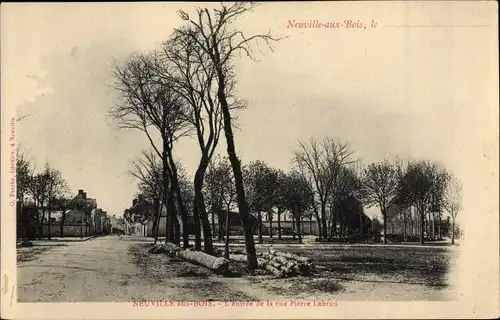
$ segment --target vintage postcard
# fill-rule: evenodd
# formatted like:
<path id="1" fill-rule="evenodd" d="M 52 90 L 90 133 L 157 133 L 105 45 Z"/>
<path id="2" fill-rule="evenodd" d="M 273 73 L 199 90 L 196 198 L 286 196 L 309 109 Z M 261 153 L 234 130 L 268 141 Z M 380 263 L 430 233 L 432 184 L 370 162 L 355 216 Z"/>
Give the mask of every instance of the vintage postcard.
<path id="1" fill-rule="evenodd" d="M 499 140 L 498 4 L 493 1 L 319 1 L 314 2 L 44 3 L 8 3 L 1 6 L 1 317 L 7 319 L 166 319 L 495 318 L 499 316 Z"/>

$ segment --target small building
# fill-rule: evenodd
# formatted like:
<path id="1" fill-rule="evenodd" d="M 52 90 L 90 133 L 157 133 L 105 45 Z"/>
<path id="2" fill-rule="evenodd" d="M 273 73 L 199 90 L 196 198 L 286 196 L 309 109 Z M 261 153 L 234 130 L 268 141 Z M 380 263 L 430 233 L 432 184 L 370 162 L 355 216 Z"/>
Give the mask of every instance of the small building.
<path id="1" fill-rule="evenodd" d="M 111 229 L 111 233 L 114 234 L 124 234 L 125 229 L 124 220 L 123 218 L 117 218 L 116 215 L 112 215 L 110 218 Z"/>

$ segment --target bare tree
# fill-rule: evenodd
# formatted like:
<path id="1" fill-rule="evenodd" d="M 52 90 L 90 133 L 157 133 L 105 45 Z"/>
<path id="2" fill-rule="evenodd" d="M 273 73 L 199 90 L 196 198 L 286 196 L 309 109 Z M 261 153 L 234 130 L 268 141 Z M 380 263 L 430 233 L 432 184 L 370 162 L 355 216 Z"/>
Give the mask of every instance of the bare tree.
<path id="1" fill-rule="evenodd" d="M 30 176 L 31 178 L 33 168 L 31 161 L 25 153 L 21 151 L 18 146 L 16 154 L 16 192 L 17 202 L 21 209 L 24 205 L 25 197 L 28 194 L 29 190 Z"/>
<path id="2" fill-rule="evenodd" d="M 447 187 L 444 196 L 444 207 L 446 211 L 450 214 L 452 221 L 452 228 L 451 226 L 452 234 L 452 245 L 455 241 L 455 226 L 456 218 L 458 214 L 462 209 L 462 186 L 460 180 L 452 174 L 449 174 L 448 179 Z"/>
<path id="3" fill-rule="evenodd" d="M 335 183 L 343 167 L 353 163 L 352 157 L 352 153 L 349 149 L 349 145 L 328 137 L 319 142 L 313 138 L 306 142 L 299 141 L 299 150 L 295 152 L 294 159 L 300 170 L 309 180 L 313 186 L 316 199 L 319 203 L 321 217 L 317 213 L 317 208 L 315 211 L 317 215 L 318 227 L 321 231 L 320 238 L 326 239 L 328 237 L 327 216 L 326 209 L 327 203 L 335 185 Z"/>
<path id="4" fill-rule="evenodd" d="M 331 191 L 327 200 L 330 206 L 330 221 L 331 225 L 330 234 L 330 238 L 336 236 L 337 221 L 340 223 L 340 230 L 343 231 L 346 225 L 347 219 L 352 220 L 351 217 L 347 217 L 346 214 L 351 214 L 353 210 L 342 210 L 355 199 L 360 200 L 362 187 L 361 178 L 357 173 L 354 166 L 348 165 L 342 165 L 335 174 L 333 180 L 333 186 Z M 363 214 L 362 210 L 359 210 L 359 215 L 360 225 L 362 225 Z"/>
<path id="5" fill-rule="evenodd" d="M 283 212 L 287 209 L 287 181 L 288 177 L 286 173 L 281 170 L 277 170 L 276 175 L 276 184 L 274 188 L 275 194 L 275 202 L 274 204 L 277 209 L 277 214 L 278 236 L 279 241 L 282 239 L 281 220 L 281 216 Z M 314 203 L 314 191 L 313 194 L 313 199 L 312 206 Z M 319 219 L 316 220 L 319 222 Z"/>
<path id="6" fill-rule="evenodd" d="M 37 226 L 37 236 L 40 240 L 43 235 L 43 223 L 45 211 L 44 210 L 44 206 L 47 202 L 48 191 L 50 181 L 49 177 L 46 172 L 37 173 L 33 170 L 29 179 L 28 187 L 30 194 L 32 197 L 35 210 L 35 219 Z"/>
<path id="7" fill-rule="evenodd" d="M 219 240 L 223 240 L 225 238 L 224 227 L 226 216 L 225 211 L 229 212 L 234 204 L 236 195 L 234 182 L 233 179 L 232 168 L 227 158 L 217 156 L 211 160 L 206 177 L 206 182 L 204 186 L 211 209 L 213 225 L 215 224 L 214 218 L 217 214 L 218 220 L 218 232 Z"/>
<path id="8" fill-rule="evenodd" d="M 391 164 L 386 160 L 381 162 L 370 164 L 363 173 L 363 197 L 365 204 L 369 207 L 374 206 L 378 206 L 381 211 L 383 219 L 384 241 L 385 245 L 387 242 L 387 216 L 389 208 L 397 194 L 399 183 L 399 176 L 397 171 L 397 167 Z"/>
<path id="9" fill-rule="evenodd" d="M 72 199 L 69 199 L 69 197 L 61 196 L 60 197 L 56 197 L 53 201 L 54 205 L 54 208 L 61 211 L 61 218 L 59 224 L 59 235 L 61 238 L 64 237 L 64 225 L 66 220 L 66 216 L 68 209 L 72 206 L 71 201 L 72 203 Z"/>
<path id="10" fill-rule="evenodd" d="M 203 228 L 205 252 L 213 252 L 212 238 L 208 216 L 204 201 L 203 186 L 205 174 L 211 159 L 218 144 L 223 124 L 223 116 L 217 94 L 217 80 L 213 63 L 207 53 L 189 36 L 180 32 L 176 31 L 170 40 L 163 45 L 163 56 L 169 61 L 172 66 L 167 72 L 166 76 L 174 85 L 175 90 L 182 96 L 190 107 L 186 115 L 186 121 L 193 126 L 201 153 L 201 157 L 194 179 L 195 202 L 194 207 L 195 237 L 195 249 L 201 249 L 200 220 Z M 236 99 L 232 99 L 233 104 L 229 106 L 231 109 L 243 107 L 245 105 Z M 228 81 L 228 89 L 234 88 L 234 81 Z M 228 96 L 232 96 L 231 90 L 228 90 Z"/>
<path id="11" fill-rule="evenodd" d="M 443 205 L 444 193 L 446 189 L 446 172 L 435 164 L 428 161 L 417 161 L 415 162 L 410 162 L 400 183 L 398 201 L 406 206 L 413 205 L 415 206 L 419 216 L 420 232 L 420 243 L 424 243 L 425 234 L 426 232 L 425 227 L 426 215 L 430 212 L 439 211 Z M 429 236 L 429 231 L 426 235 Z"/>
<path id="12" fill-rule="evenodd" d="M 284 197 L 287 209 L 292 213 L 292 217 L 296 225 L 296 232 L 298 236 L 299 243 L 302 243 L 302 234 L 301 229 L 302 225 L 301 220 L 306 210 L 312 206 L 313 198 L 313 192 L 312 187 L 307 179 L 300 173 L 296 171 L 293 171 L 287 175 L 285 191 Z"/>
<path id="13" fill-rule="evenodd" d="M 164 204 L 162 203 L 163 191 L 163 178 L 162 161 L 154 151 L 141 151 L 141 156 L 134 160 L 131 168 L 128 173 L 138 181 L 139 192 L 145 197 L 145 199 L 151 202 L 153 206 L 153 214 L 154 218 L 153 223 L 153 231 L 154 243 L 156 244 L 158 237 L 158 231 L 161 213 L 161 209 Z"/>
<path id="14" fill-rule="evenodd" d="M 279 40 L 268 34 L 258 34 L 247 37 L 239 30 L 231 29 L 231 23 L 252 9 L 254 5 L 244 2 L 238 2 L 230 5 L 222 4 L 220 8 L 211 11 L 205 8 L 197 8 L 196 18 L 191 19 L 188 14 L 182 11 L 178 12 L 182 19 L 189 22 L 185 27 L 176 29 L 177 33 L 186 36 L 202 50 L 209 58 L 214 69 L 217 82 L 217 96 L 223 115 L 223 124 L 227 147 L 227 151 L 231 165 L 233 169 L 238 199 L 238 205 L 244 230 L 249 269 L 257 269 L 257 261 L 252 231 L 249 218 L 248 206 L 246 200 L 240 161 L 237 156 L 233 132 L 232 115 L 229 107 L 233 105 L 230 94 L 231 80 L 234 75 L 234 62 L 240 53 L 244 53 L 248 58 L 255 59 L 251 46 L 263 40 L 270 48 L 270 42 Z"/>
<path id="15" fill-rule="evenodd" d="M 276 172 L 264 162 L 259 160 L 250 163 L 244 170 L 244 177 L 245 189 L 250 210 L 255 213 L 256 213 L 259 221 L 258 232 L 258 239 L 259 243 L 263 243 L 263 229 L 262 212 L 266 212 L 269 214 L 276 201 L 275 187 L 277 178 Z"/>
<path id="16" fill-rule="evenodd" d="M 174 192 L 182 215 L 187 225 L 187 213 L 178 184 L 177 171 L 176 165 L 172 154 L 175 141 L 189 133 L 191 129 L 185 121 L 185 105 L 183 99 L 179 96 L 170 83 L 164 80 L 157 71 L 168 67 L 154 54 L 149 55 L 136 55 L 131 58 L 121 67 L 117 67 L 114 75 L 116 79 L 116 88 L 121 95 L 121 102 L 113 107 L 110 111 L 110 115 L 119 121 L 119 127 L 136 129 L 145 133 L 151 145 L 162 161 L 163 167 L 163 201 L 169 208 L 173 209 L 172 200 Z M 168 210 L 167 224 L 173 222 L 177 236 L 172 240 L 178 243 L 179 227 L 176 213 Z M 151 127 L 161 136 L 161 147 L 157 147 L 152 136 Z M 184 247 L 188 246 L 188 233 L 184 231 Z M 167 185 L 170 177 L 171 182 L 170 191 Z M 167 241 L 171 239 L 167 236 Z"/>
<path id="17" fill-rule="evenodd" d="M 32 225 L 34 221 L 30 215 L 26 214 L 25 208 L 27 196 L 30 194 L 30 184 L 32 175 L 33 167 L 31 159 L 29 159 L 26 153 L 22 152 L 19 146 L 16 151 L 16 212 L 18 219 L 18 232 L 19 230 L 18 237 L 23 237 L 26 239 L 28 236 L 28 230 Z"/>
<path id="18" fill-rule="evenodd" d="M 67 199 L 70 194 L 70 187 L 62 176 L 61 172 L 47 164 L 45 169 L 45 173 L 48 180 L 47 189 L 47 204 L 46 208 L 48 216 L 48 238 L 51 239 L 51 215 L 54 208 L 58 208 L 60 204 L 60 199 Z"/>

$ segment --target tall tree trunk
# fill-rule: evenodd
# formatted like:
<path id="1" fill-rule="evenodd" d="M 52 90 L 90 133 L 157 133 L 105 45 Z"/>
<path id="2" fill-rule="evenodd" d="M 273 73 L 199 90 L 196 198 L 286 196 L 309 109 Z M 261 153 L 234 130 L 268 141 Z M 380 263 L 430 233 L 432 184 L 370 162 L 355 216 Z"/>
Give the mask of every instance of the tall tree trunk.
<path id="1" fill-rule="evenodd" d="M 181 240 L 181 234 L 179 221 L 177 215 L 176 215 L 172 217 L 173 222 L 174 238 L 174 244 L 177 244 L 175 245 L 180 246 Z"/>
<path id="2" fill-rule="evenodd" d="M 428 211 L 426 216 L 427 222 L 427 226 L 426 230 L 427 238 L 431 238 L 432 237 L 431 228 L 431 213 L 429 212 Z"/>
<path id="3" fill-rule="evenodd" d="M 40 221 L 39 230 L 39 239 L 42 239 L 43 237 L 43 225 L 45 216 L 45 212 L 43 210 L 42 212 Z"/>
<path id="4" fill-rule="evenodd" d="M 291 222 L 292 228 L 292 240 L 295 240 L 296 238 L 295 221 L 295 215 L 293 211 L 291 212 L 291 216 L 292 224 Z"/>
<path id="5" fill-rule="evenodd" d="M 382 211 L 383 219 L 383 225 L 384 235 L 384 239 L 383 243 L 386 244 L 387 244 L 387 216 L 385 208 L 384 207 Z"/>
<path id="6" fill-rule="evenodd" d="M 158 236 L 157 227 L 160 221 L 160 208 L 159 199 L 153 199 L 153 206 L 154 218 L 152 228 L 152 235 L 154 239 L 154 244 L 156 244 Z"/>
<path id="7" fill-rule="evenodd" d="M 176 202 L 179 208 L 183 224 L 183 248 L 189 248 L 189 236 L 188 217 L 188 213 L 183 201 L 178 179 L 177 170 L 174 160 L 171 153 L 168 154 L 169 175 L 171 182 L 172 188 L 174 189 Z M 176 218 L 178 213 L 175 213 Z"/>
<path id="8" fill-rule="evenodd" d="M 64 225 L 66 217 L 66 209 L 64 208 L 63 207 L 62 212 L 60 226 L 60 236 L 61 238 L 64 237 Z"/>
<path id="9" fill-rule="evenodd" d="M 452 215 L 452 242 L 451 242 L 453 246 L 455 243 L 455 216 Z"/>
<path id="10" fill-rule="evenodd" d="M 198 197 L 195 190 L 195 198 L 193 202 L 193 223 L 195 239 L 195 250 L 200 250 L 202 249 L 201 240 L 201 224 L 199 210 L 197 203 L 200 200 L 196 198 Z"/>
<path id="11" fill-rule="evenodd" d="M 165 243 L 166 242 L 173 242 L 174 240 L 174 223 L 173 219 L 177 216 L 176 212 L 174 190 L 173 183 L 171 183 L 168 192 L 166 201 L 167 205 L 167 210 L 166 214 L 167 218 L 166 222 L 166 230 L 167 230 Z"/>
<path id="12" fill-rule="evenodd" d="M 322 235 L 323 239 L 327 239 L 328 238 L 328 234 L 326 218 L 326 205 L 325 201 L 322 201 L 321 206 L 321 213 L 322 231 Z"/>
<path id="13" fill-rule="evenodd" d="M 432 212 L 431 214 L 432 222 L 431 227 L 433 241 L 434 240 L 436 239 L 436 230 L 435 219 L 436 215 L 435 212 Z"/>
<path id="14" fill-rule="evenodd" d="M 159 206 L 158 217 L 158 221 L 156 225 L 155 232 L 156 242 L 159 237 L 159 229 L 161 222 L 162 215 L 163 209 L 164 204 L 159 199 Z M 166 224 L 166 221 L 165 222 Z"/>
<path id="15" fill-rule="evenodd" d="M 409 236 L 413 237 L 413 223 L 412 212 L 411 207 L 409 207 L 408 212 L 409 234 Z"/>
<path id="16" fill-rule="evenodd" d="M 259 222 L 258 229 L 258 241 L 261 245 L 263 242 L 263 237 L 262 232 L 263 234 L 263 228 L 262 215 L 260 209 L 258 212 L 258 218 Z"/>
<path id="17" fill-rule="evenodd" d="M 362 210 L 360 210 L 359 217 L 359 234 L 362 235 L 364 234 L 363 229 L 363 214 Z"/>
<path id="18" fill-rule="evenodd" d="M 280 240 L 282 239 L 281 222 L 281 207 L 278 207 L 278 210 L 277 215 L 278 219 L 277 224 L 278 222 L 278 239 Z"/>
<path id="19" fill-rule="evenodd" d="M 194 212 L 198 214 L 202 227 L 203 232 L 204 246 L 204 251 L 209 254 L 213 253 L 213 246 L 211 230 L 207 212 L 204 200 L 203 189 L 202 191 L 203 185 L 204 177 L 206 170 L 208 166 L 208 159 L 206 155 L 203 155 L 201 160 L 197 171 L 195 175 L 194 187 L 195 191 L 195 201 Z"/>
<path id="20" fill-rule="evenodd" d="M 313 226 L 312 220 L 312 216 L 310 213 L 309 218 L 309 234 L 312 235 L 313 235 L 312 224 Z"/>
<path id="21" fill-rule="evenodd" d="M 50 241 L 51 237 L 51 210 L 52 212 L 51 207 L 49 204 L 48 215 L 48 238 Z"/>
<path id="22" fill-rule="evenodd" d="M 442 219 L 441 212 L 439 212 L 438 215 L 438 234 L 439 240 L 442 240 Z"/>
<path id="23" fill-rule="evenodd" d="M 229 249 L 230 231 L 230 226 L 229 213 L 227 213 L 225 215 L 225 248 L 224 257 L 227 259 L 229 259 Z M 220 224 L 222 222 L 221 220 Z M 227 211 L 229 212 L 229 210 Z"/>
<path id="24" fill-rule="evenodd" d="M 269 224 L 269 236 L 271 240 L 273 237 L 273 219 L 272 210 L 271 208 L 268 212 Z"/>
<path id="25" fill-rule="evenodd" d="M 225 92 L 226 81 L 224 71 L 219 57 L 215 57 L 215 62 L 218 79 L 218 98 L 223 114 L 224 130 L 226 139 L 227 151 L 230 162 L 233 169 L 238 206 L 244 232 L 247 255 L 247 264 L 249 269 L 256 269 L 258 266 L 252 228 L 249 215 L 249 209 L 245 194 L 240 160 L 238 158 L 236 152 L 231 122 L 232 120 Z"/>
<path id="26" fill-rule="evenodd" d="M 406 214 L 405 212 L 407 211 L 403 211 L 403 241 L 407 242 L 407 221 Z"/>
<path id="27" fill-rule="evenodd" d="M 333 221 L 334 220 L 329 220 L 331 221 L 328 221 L 327 229 L 329 230 L 329 234 L 328 238 L 331 239 L 333 239 L 334 235 L 334 231 L 335 227 Z"/>
<path id="28" fill-rule="evenodd" d="M 295 221 L 296 219 L 297 229 L 298 239 L 299 243 L 302 243 L 301 226 L 301 218 L 299 213 L 297 210 L 297 215 Z"/>
<path id="29" fill-rule="evenodd" d="M 422 208 L 418 208 L 419 213 L 420 217 L 420 244 L 424 244 L 425 223 L 425 213 L 423 209 Z"/>
<path id="30" fill-rule="evenodd" d="M 337 221 L 338 223 L 337 215 L 334 211 L 333 209 L 329 209 L 331 210 L 332 220 L 331 230 L 332 238 L 334 238 L 338 236 L 337 233 Z"/>
<path id="31" fill-rule="evenodd" d="M 321 220 L 319 215 L 317 206 L 315 202 L 313 200 L 313 209 L 316 220 L 317 225 L 318 229 L 317 230 L 317 234 L 319 239 L 322 239 L 322 229 Z"/>
<path id="32" fill-rule="evenodd" d="M 154 218 L 152 231 L 154 239 L 154 244 L 156 244 L 158 239 L 158 235 L 159 225 L 161 219 L 160 200 L 158 199 L 154 199 L 154 213 L 155 217 Z"/>
<path id="33" fill-rule="evenodd" d="M 171 170 L 169 166 L 169 161 L 168 154 L 170 150 L 167 137 L 162 135 L 163 144 L 162 157 L 162 192 L 162 201 L 166 206 L 165 244 L 172 239 L 170 239 L 171 211 L 173 210 L 172 205 L 172 197 L 171 195 L 173 186 L 172 185 L 172 175 Z"/>
<path id="34" fill-rule="evenodd" d="M 221 209 L 217 209 L 219 213 L 218 214 L 218 221 L 219 237 L 219 241 L 223 241 L 225 237 L 224 234 L 224 222 L 226 219 L 226 218 L 222 210 Z"/>
<path id="35" fill-rule="evenodd" d="M 215 232 L 216 228 L 215 223 L 215 207 L 212 203 L 211 208 L 211 217 L 212 229 L 214 232 L 213 237 L 215 237 Z"/>
<path id="36" fill-rule="evenodd" d="M 169 211 L 173 209 L 169 208 L 170 206 L 167 202 L 165 205 L 165 243 L 168 242 L 168 236 L 170 232 L 170 225 L 172 224 L 170 216 Z"/>

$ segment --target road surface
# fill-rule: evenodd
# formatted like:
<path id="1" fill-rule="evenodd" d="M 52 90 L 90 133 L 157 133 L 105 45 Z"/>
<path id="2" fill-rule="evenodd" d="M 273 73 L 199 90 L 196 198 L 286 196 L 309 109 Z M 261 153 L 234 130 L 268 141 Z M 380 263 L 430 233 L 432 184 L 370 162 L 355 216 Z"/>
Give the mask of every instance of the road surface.
<path id="1" fill-rule="evenodd" d="M 247 279 L 221 278 L 207 279 L 192 277 L 174 277 L 175 272 L 191 269 L 190 264 L 186 266 L 163 260 L 163 262 L 146 270 L 138 265 L 130 251 L 131 247 L 141 243 L 152 242 L 150 238 L 134 237 L 107 236 L 80 242 L 67 242 L 65 246 L 55 247 L 36 256 L 33 260 L 18 263 L 18 302 L 128 302 L 146 300 L 188 300 L 192 301 L 205 300 L 211 295 L 213 290 L 224 294 L 223 300 L 229 300 L 240 297 L 250 298 L 246 291 L 251 290 L 251 295 L 257 299 L 267 299 L 278 298 L 273 295 L 267 295 L 259 290 L 251 289 L 252 285 Z M 170 259 L 167 257 L 161 257 L 153 255 L 151 260 Z"/>
<path id="2" fill-rule="evenodd" d="M 111 236 L 86 241 L 67 243 L 68 246 L 56 247 L 39 255 L 33 260 L 18 264 L 18 302 L 93 302 L 100 301 L 105 302 L 129 300 L 133 295 L 127 284 L 133 283 L 140 270 L 130 260 L 127 253 L 128 246 L 135 241 L 123 241 L 119 237 Z"/>

